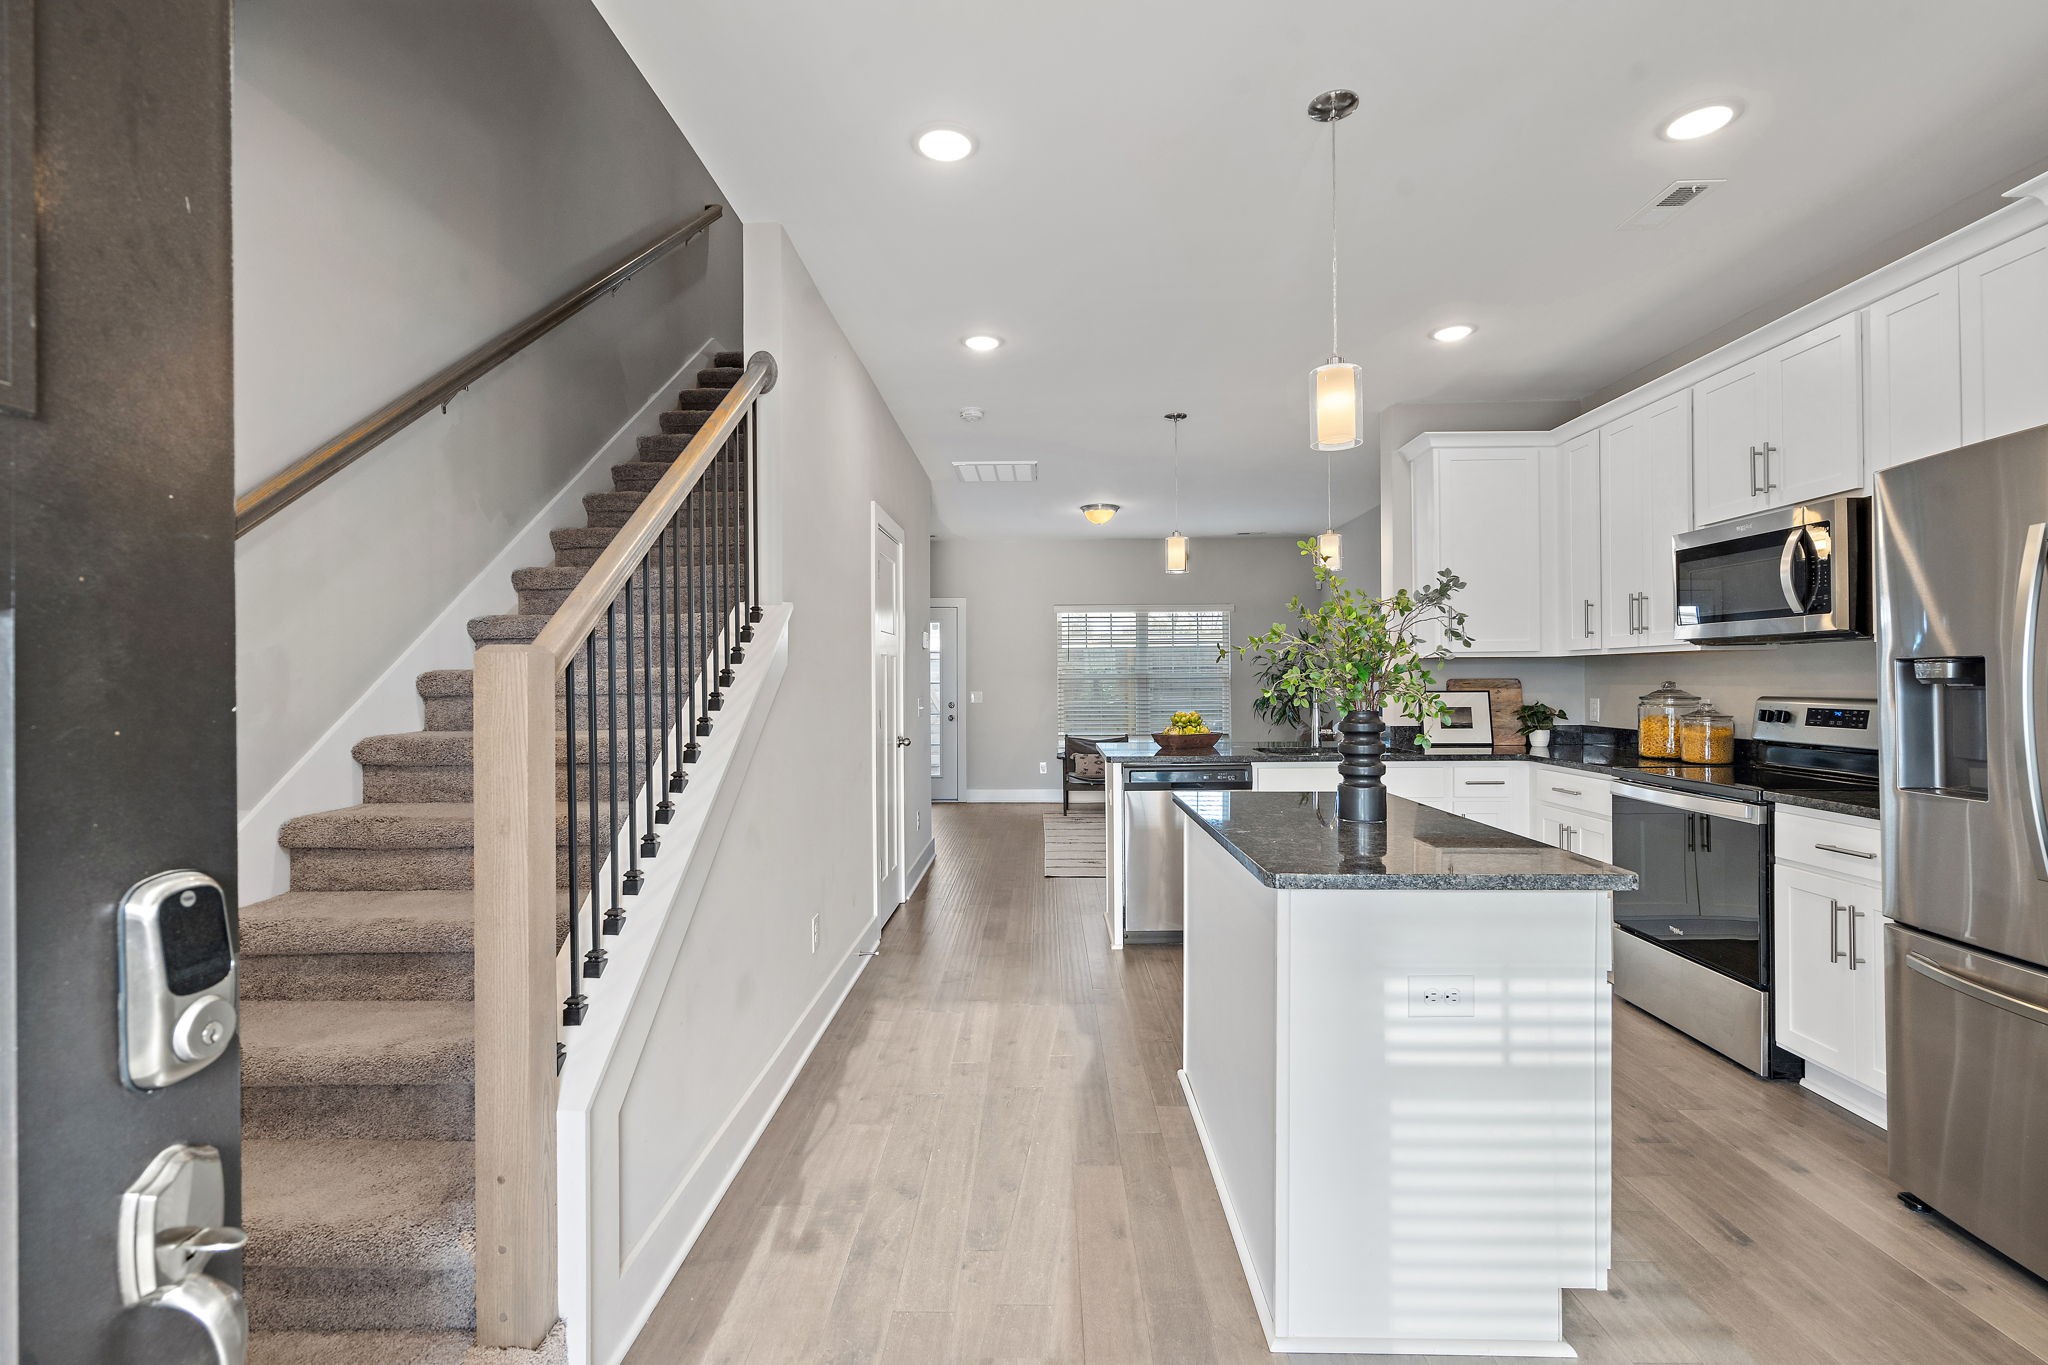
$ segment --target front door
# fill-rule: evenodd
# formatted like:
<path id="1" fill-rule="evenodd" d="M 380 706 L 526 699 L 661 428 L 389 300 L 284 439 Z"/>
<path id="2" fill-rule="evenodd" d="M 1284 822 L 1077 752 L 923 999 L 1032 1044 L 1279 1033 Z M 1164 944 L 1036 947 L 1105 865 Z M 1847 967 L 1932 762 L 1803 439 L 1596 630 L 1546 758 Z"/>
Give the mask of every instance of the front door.
<path id="1" fill-rule="evenodd" d="M 911 743 L 903 721 L 903 531 L 877 506 L 873 526 L 873 747 L 874 755 L 873 818 L 875 842 L 876 914 L 884 918 L 901 903 L 903 755 Z"/>
<path id="2" fill-rule="evenodd" d="M 164 1040 L 220 1055 L 196 1074 L 147 1093 L 123 1084 L 115 908 L 129 888 L 155 873 L 194 868 L 225 885 L 225 910 L 210 892 L 166 913 L 160 956 L 174 985 L 204 990 L 232 905 L 235 864 L 233 463 L 229 168 L 230 0 L 105 0 L 92 6 L 7 0 L 0 8 L 0 289 L 0 466 L 0 544 L 8 568 L 0 603 L 0 911 L 0 991 L 12 996 L 0 1013 L 0 1119 L 14 1152 L 0 1163 L 0 1218 L 5 1228 L 0 1356 L 48 1365 L 187 1365 L 219 1358 L 192 1312 L 238 1308 L 223 1287 L 241 1279 L 229 1232 L 176 1308 L 125 1305 L 117 1274 L 117 1228 L 126 1192 L 165 1149 L 188 1145 L 217 1151 L 217 1230 L 239 1224 L 239 1052 L 220 1016 Z"/>
<path id="3" fill-rule="evenodd" d="M 930 748 L 932 799 L 958 802 L 962 783 L 962 723 L 960 717 L 960 677 L 963 663 L 962 604 L 933 604 L 930 609 Z"/>

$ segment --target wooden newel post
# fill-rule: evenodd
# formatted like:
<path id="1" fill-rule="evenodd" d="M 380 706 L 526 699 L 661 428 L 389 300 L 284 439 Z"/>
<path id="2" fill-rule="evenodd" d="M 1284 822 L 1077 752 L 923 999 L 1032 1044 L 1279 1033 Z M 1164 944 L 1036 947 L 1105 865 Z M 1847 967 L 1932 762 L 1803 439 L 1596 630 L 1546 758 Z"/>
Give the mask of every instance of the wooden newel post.
<path id="1" fill-rule="evenodd" d="M 533 645 L 500 645 L 478 650 L 474 675 L 475 865 L 474 985 L 477 1340 L 483 1346 L 536 1347 L 557 1319 L 555 1153 L 557 1001 L 556 956 L 557 847 L 555 665 L 551 652 Z"/>

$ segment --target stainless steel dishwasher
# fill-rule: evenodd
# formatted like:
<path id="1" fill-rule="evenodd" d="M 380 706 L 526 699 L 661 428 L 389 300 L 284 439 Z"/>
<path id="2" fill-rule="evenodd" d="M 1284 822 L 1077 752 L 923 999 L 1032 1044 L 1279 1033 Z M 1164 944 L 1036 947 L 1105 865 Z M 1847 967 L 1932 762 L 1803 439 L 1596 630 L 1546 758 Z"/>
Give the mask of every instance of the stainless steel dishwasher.
<path id="1" fill-rule="evenodd" d="M 1250 765 L 1218 765 L 1128 769 L 1125 774 L 1124 939 L 1127 944 L 1180 943 L 1183 931 L 1183 830 L 1173 802 L 1176 790 L 1250 790 L 1253 785 Z"/>

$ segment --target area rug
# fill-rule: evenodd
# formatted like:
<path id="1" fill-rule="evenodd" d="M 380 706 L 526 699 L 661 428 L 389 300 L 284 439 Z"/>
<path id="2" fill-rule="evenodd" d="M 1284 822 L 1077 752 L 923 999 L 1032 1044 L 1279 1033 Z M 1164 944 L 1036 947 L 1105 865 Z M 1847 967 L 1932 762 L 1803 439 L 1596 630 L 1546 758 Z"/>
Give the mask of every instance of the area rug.
<path id="1" fill-rule="evenodd" d="M 1044 877 L 1103 877 L 1105 873 L 1106 833 L 1103 815 L 1099 812 L 1060 815 L 1048 814 L 1043 817 Z"/>

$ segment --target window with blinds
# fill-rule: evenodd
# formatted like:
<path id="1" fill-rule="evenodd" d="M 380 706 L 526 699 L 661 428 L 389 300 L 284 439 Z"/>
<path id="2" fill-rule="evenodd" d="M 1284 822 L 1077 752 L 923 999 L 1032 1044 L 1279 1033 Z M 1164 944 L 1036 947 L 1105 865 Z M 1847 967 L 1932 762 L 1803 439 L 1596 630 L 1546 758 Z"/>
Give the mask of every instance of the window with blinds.
<path id="1" fill-rule="evenodd" d="M 1230 608 L 1077 607 L 1056 609 L 1057 633 L 1056 713 L 1059 736 L 1147 735 L 1164 729 L 1174 711 L 1200 711 L 1213 730 L 1229 729 L 1231 662 L 1219 658 L 1219 648 L 1232 644 Z"/>

